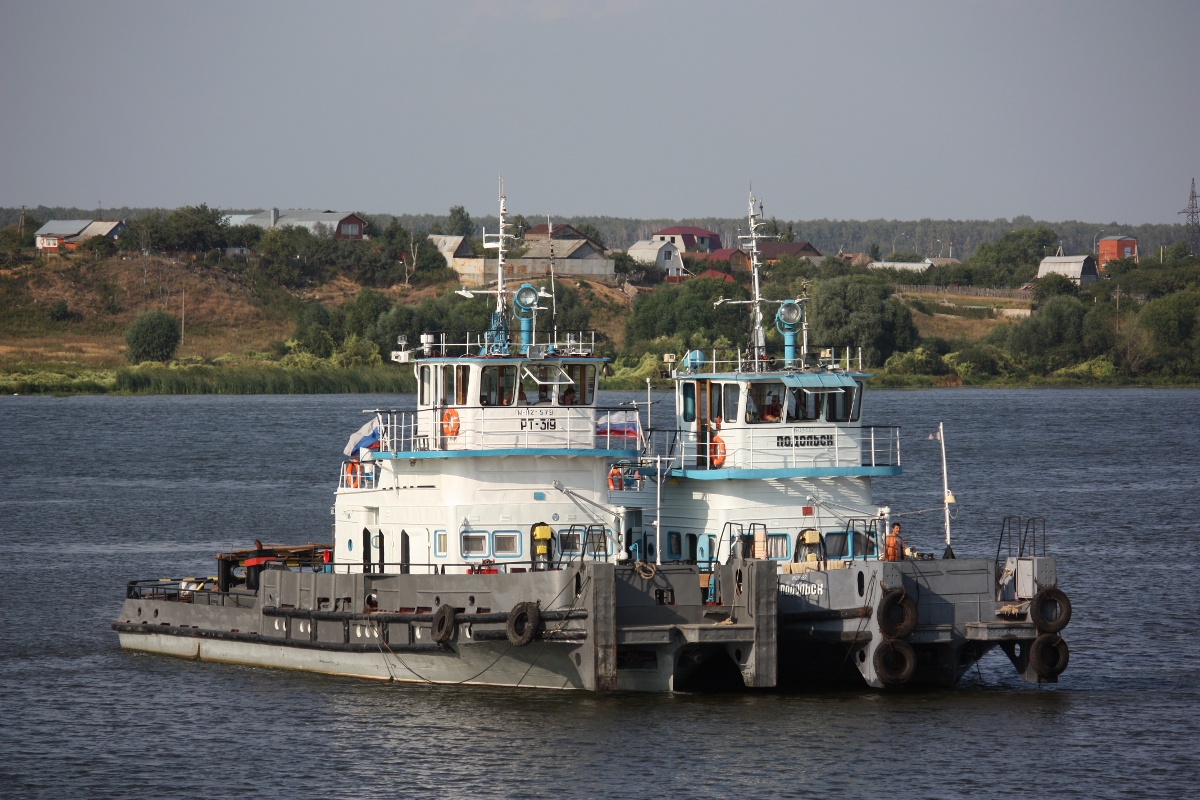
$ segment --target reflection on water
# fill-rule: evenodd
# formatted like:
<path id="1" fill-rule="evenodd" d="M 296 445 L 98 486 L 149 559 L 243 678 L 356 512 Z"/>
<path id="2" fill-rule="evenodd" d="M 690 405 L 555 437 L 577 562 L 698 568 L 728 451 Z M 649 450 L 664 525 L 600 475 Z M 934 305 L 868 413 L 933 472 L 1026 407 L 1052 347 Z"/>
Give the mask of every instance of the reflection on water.
<path id="1" fill-rule="evenodd" d="M 1197 757 L 1200 647 L 1193 632 L 1200 578 L 1196 564 L 1200 423 L 1200 391 L 980 391 L 877 392 L 867 398 L 869 422 L 902 424 L 904 476 L 876 482 L 877 499 L 896 510 L 935 509 L 905 518 L 910 545 L 941 552 L 940 450 L 925 437 L 945 421 L 951 486 L 961 504 L 952 528 L 959 554 L 993 554 L 1004 514 L 1045 515 L 1063 586 L 1074 601 L 1070 668 L 1055 688 L 1021 683 L 1002 654 L 992 654 L 954 690 L 881 693 L 866 690 L 762 695 L 595 695 L 375 683 L 120 652 L 109 624 L 129 578 L 210 573 L 214 552 L 258 538 L 289 542 L 328 538 L 332 487 L 341 450 L 365 408 L 412 405 L 409 397 L 0 398 L 0 515 L 7 558 L 0 562 L 0 674 L 6 718 L 0 732 L 5 797 L 234 795 L 367 797 L 798 796 L 1043 797 L 1188 796 L 1200 765 Z M 654 417 L 662 422 L 670 398 L 660 394 Z M 64 432 L 48 446 L 45 431 Z"/>

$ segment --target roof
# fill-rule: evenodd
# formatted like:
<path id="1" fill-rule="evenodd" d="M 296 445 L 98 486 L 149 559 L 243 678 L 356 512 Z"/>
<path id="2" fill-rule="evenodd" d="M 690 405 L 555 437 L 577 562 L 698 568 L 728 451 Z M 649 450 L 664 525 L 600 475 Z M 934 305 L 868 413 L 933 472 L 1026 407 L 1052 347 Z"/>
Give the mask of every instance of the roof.
<path id="1" fill-rule="evenodd" d="M 311 228 L 318 224 L 333 226 L 350 216 L 358 217 L 352 212 L 334 211 L 330 210 L 320 211 L 304 209 L 279 209 L 275 227 L 280 228 L 289 226 L 306 227 Z M 251 224 L 267 228 L 271 227 L 272 209 L 247 217 L 243 224 Z"/>
<path id="2" fill-rule="evenodd" d="M 1111 236 L 1100 237 L 1099 241 L 1114 241 L 1129 240 L 1136 241 L 1136 237 L 1129 236 L 1125 235 L 1113 235 Z"/>
<path id="3" fill-rule="evenodd" d="M 553 225 L 553 239 L 585 239 L 586 237 L 571 225 L 564 223 Z M 535 238 L 548 236 L 549 229 L 547 224 L 540 224 L 530 228 L 523 234 L 527 238 L 531 236 Z"/>
<path id="4" fill-rule="evenodd" d="M 710 268 L 695 275 L 696 278 L 708 278 L 726 282 L 735 282 L 733 276 L 715 269 Z"/>
<path id="5" fill-rule="evenodd" d="M 695 226 L 674 226 L 669 228 L 658 231 L 651 235 L 657 236 L 661 234 L 674 235 L 686 235 L 714 237 L 719 235 L 715 233 Z"/>
<path id="6" fill-rule="evenodd" d="M 1049 274 L 1058 274 L 1077 279 L 1081 277 L 1097 277 L 1094 259 L 1089 255 L 1081 255 L 1079 256 L 1054 256 L 1043 258 L 1040 263 L 1037 277 L 1043 277 Z"/>
<path id="7" fill-rule="evenodd" d="M 821 254 L 810 242 L 802 241 L 785 242 L 781 241 L 773 241 L 769 242 L 759 242 L 759 251 L 765 259 L 777 259 L 785 255 L 796 257 L 813 256 L 821 256 Z"/>
<path id="8" fill-rule="evenodd" d="M 724 248 L 707 252 L 688 253 L 686 257 L 699 261 L 730 262 L 739 254 L 744 257 L 747 257 L 744 252 L 736 248 Z"/>
<path id="9" fill-rule="evenodd" d="M 35 232 L 35 236 L 73 236 L 78 234 L 91 224 L 93 220 L 50 220 Z"/>
<path id="10" fill-rule="evenodd" d="M 92 221 L 79 233 L 71 237 L 67 240 L 76 240 L 80 241 L 99 236 L 108 236 L 114 232 L 118 227 L 123 227 L 122 221 Z"/>
<path id="11" fill-rule="evenodd" d="M 456 257 L 468 257 L 473 255 L 473 251 L 467 246 L 466 253 L 462 251 L 466 237 L 459 235 L 443 235 L 431 234 L 427 237 L 438 249 L 446 260 L 448 264 Z"/>
<path id="12" fill-rule="evenodd" d="M 584 238 L 560 240 L 555 237 L 553 241 L 553 258 L 560 259 L 604 258 L 604 253 L 590 240 Z M 527 247 L 524 253 L 517 257 L 524 259 L 549 259 L 551 255 L 551 239 L 537 239 L 526 243 Z"/>
<path id="13" fill-rule="evenodd" d="M 639 252 L 644 252 L 650 255 L 655 256 L 665 248 L 678 250 L 678 247 L 668 240 L 640 240 L 631 245 L 626 252 L 631 256 L 636 258 L 635 251 Z"/>
<path id="14" fill-rule="evenodd" d="M 932 265 L 928 259 L 918 262 L 871 261 L 867 266 L 871 269 L 890 269 L 916 271 L 924 271 Z"/>

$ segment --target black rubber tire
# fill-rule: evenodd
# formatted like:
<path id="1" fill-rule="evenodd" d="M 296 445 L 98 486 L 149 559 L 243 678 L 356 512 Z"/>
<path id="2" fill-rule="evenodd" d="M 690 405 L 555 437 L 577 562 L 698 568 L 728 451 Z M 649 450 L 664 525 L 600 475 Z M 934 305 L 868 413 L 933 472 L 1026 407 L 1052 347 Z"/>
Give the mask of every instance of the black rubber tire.
<path id="1" fill-rule="evenodd" d="M 888 639 L 902 639 L 910 635 L 915 628 L 918 620 L 917 606 L 913 598 L 902 590 L 894 589 L 884 594 L 879 603 L 877 612 L 880 631 Z"/>
<path id="2" fill-rule="evenodd" d="M 1057 633 L 1066 627 L 1070 621 L 1072 613 L 1072 607 L 1069 599 L 1065 593 L 1056 587 L 1049 587 L 1041 590 L 1035 594 L 1031 602 L 1029 610 L 1030 619 L 1040 633 Z"/>
<path id="3" fill-rule="evenodd" d="M 443 604 L 435 614 L 432 625 L 432 637 L 435 643 L 444 644 L 452 640 L 456 627 L 456 610 L 448 604 Z"/>
<path id="4" fill-rule="evenodd" d="M 1057 634 L 1045 633 L 1038 636 L 1029 647 L 1028 656 L 1030 666 L 1039 677 L 1050 679 L 1055 678 L 1064 672 L 1069 662 L 1069 649 L 1065 641 Z"/>
<path id="5" fill-rule="evenodd" d="M 517 604 L 509 614 L 505 630 L 508 641 L 515 647 L 524 647 L 531 643 L 535 637 L 540 623 L 540 611 L 536 603 L 525 601 Z"/>
<path id="6" fill-rule="evenodd" d="M 903 640 L 893 639 L 882 642 L 875 650 L 872 663 L 877 677 L 886 686 L 892 687 L 906 684 L 912 677 L 916 667 L 916 661 L 915 652 L 910 644 Z"/>

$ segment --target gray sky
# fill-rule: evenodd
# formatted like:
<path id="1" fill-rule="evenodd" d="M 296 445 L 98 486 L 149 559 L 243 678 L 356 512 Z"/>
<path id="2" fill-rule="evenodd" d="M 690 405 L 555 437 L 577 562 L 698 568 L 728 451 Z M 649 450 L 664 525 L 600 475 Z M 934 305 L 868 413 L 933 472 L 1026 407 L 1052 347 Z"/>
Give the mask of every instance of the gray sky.
<path id="1" fill-rule="evenodd" d="M 1181 222 L 1192 178 L 1200 176 L 1200 1 L 1174 2 L 642 2 L 638 0 L 464 0 L 460 2 L 128 2 L 0 0 L 0 205 L 298 207 L 401 213 L 442 213 L 460 203 L 474 215 L 495 213 L 497 175 L 503 172 L 510 210 L 526 214 L 656 217 L 741 216 L 749 184 L 778 218 L 989 219 L 1027 214 L 1052 221 Z"/>

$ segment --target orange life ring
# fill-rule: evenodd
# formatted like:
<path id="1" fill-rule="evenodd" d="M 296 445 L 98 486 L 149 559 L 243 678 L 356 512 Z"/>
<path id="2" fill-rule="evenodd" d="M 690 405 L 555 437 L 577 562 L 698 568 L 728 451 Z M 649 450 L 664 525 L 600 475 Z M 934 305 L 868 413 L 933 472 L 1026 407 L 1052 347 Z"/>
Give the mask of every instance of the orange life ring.
<path id="1" fill-rule="evenodd" d="M 614 465 L 608 474 L 608 490 L 619 490 L 623 488 L 623 478 L 621 470 L 618 466 Z"/>
<path id="2" fill-rule="evenodd" d="M 359 488 L 362 471 L 361 466 L 358 461 L 349 461 L 345 466 L 345 485 L 350 488 Z"/>
<path id="3" fill-rule="evenodd" d="M 443 435 L 450 437 L 456 437 L 460 430 L 460 419 L 457 411 L 452 408 L 448 408 L 443 412 L 441 426 Z"/>
<path id="4" fill-rule="evenodd" d="M 726 462 L 726 446 L 722 439 L 718 436 L 714 436 L 710 442 L 709 447 L 709 454 L 711 466 L 719 468 Z"/>

